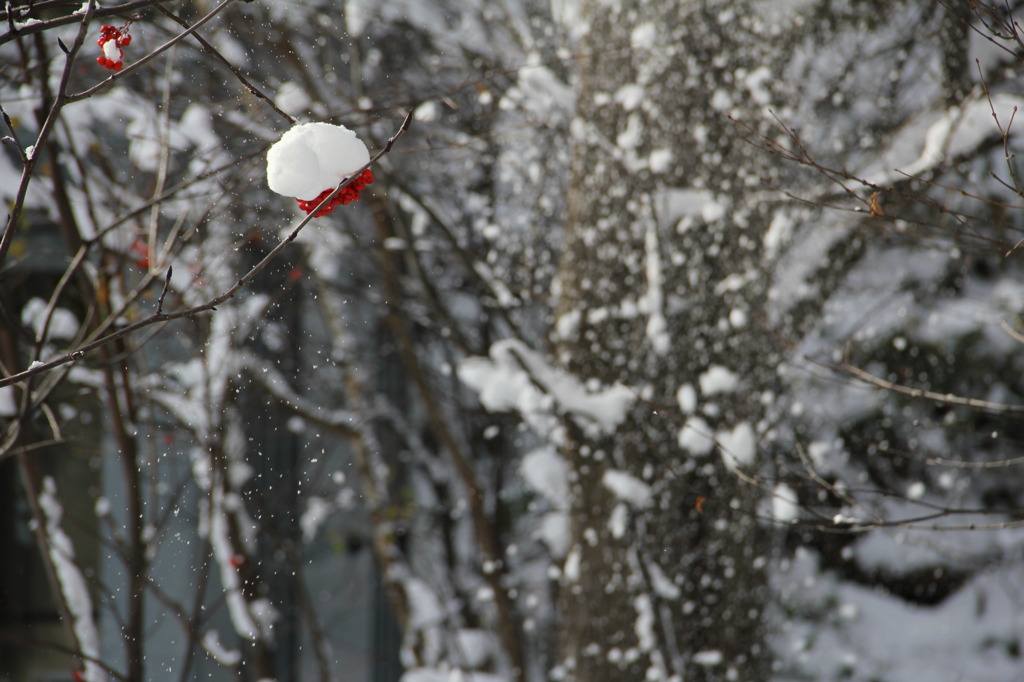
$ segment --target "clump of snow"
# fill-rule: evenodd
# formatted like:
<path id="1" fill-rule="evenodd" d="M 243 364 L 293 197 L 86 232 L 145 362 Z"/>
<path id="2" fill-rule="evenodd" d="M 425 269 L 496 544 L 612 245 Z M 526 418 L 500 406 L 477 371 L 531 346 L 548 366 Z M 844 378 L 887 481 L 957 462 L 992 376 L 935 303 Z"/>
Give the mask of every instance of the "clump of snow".
<path id="1" fill-rule="evenodd" d="M 906 496 L 911 499 L 919 499 L 925 495 L 926 487 L 924 483 L 920 481 L 916 481 L 908 486 Z"/>
<path id="2" fill-rule="evenodd" d="M 456 653 L 461 660 L 459 662 L 462 667 L 470 669 L 479 669 L 484 667 L 492 656 L 494 645 L 492 637 L 485 631 L 480 629 L 458 629 L 455 634 L 456 646 Z"/>
<path id="3" fill-rule="evenodd" d="M 492 344 L 490 358 L 470 357 L 458 365 L 457 374 L 462 382 L 477 392 L 481 404 L 490 411 L 517 410 L 538 433 L 550 435 L 558 421 L 552 414 L 553 408 L 567 412 L 587 434 L 613 433 L 625 419 L 636 398 L 633 391 L 621 384 L 598 390 L 590 390 L 576 377 L 552 366 L 539 354 L 517 340 L 509 339 Z"/>
<path id="4" fill-rule="evenodd" d="M 613 98 L 618 103 L 627 111 L 631 111 L 639 106 L 643 100 L 645 95 L 643 87 L 635 83 L 631 83 L 623 86 L 614 94 Z"/>
<path id="5" fill-rule="evenodd" d="M 613 537 L 620 540 L 626 534 L 629 513 L 626 505 L 620 503 L 614 507 L 608 519 L 607 526 Z"/>
<path id="6" fill-rule="evenodd" d="M 724 659 L 722 652 L 718 650 L 703 650 L 694 654 L 693 658 L 693 662 L 698 665 L 705 666 L 716 666 L 721 664 Z"/>
<path id="7" fill-rule="evenodd" d="M 344 15 L 346 23 L 347 32 L 349 36 L 358 36 L 364 33 L 369 22 L 371 9 L 368 7 L 369 3 L 364 0 L 347 0 L 344 4 Z"/>
<path id="8" fill-rule="evenodd" d="M 639 646 L 642 651 L 653 651 L 656 645 L 655 624 L 655 620 L 654 609 L 649 595 L 645 594 L 641 594 L 636 597 L 634 604 L 637 613 L 637 617 L 635 623 L 635 630 Z"/>
<path id="9" fill-rule="evenodd" d="M 649 49 L 654 46 L 657 35 L 657 28 L 655 24 L 650 22 L 646 22 L 636 26 L 632 31 L 630 35 L 630 43 L 633 49 Z"/>
<path id="10" fill-rule="evenodd" d="M 563 559 L 568 552 L 571 542 L 571 528 L 569 514 L 563 511 L 554 511 L 544 515 L 536 532 L 536 537 L 547 546 L 551 556 L 557 559 Z"/>
<path id="11" fill-rule="evenodd" d="M 677 401 L 681 410 L 685 414 L 691 414 L 696 411 L 697 403 L 697 395 L 694 387 L 690 384 L 683 384 L 678 389 L 676 395 Z"/>
<path id="12" fill-rule="evenodd" d="M 775 258 L 781 251 L 792 235 L 795 223 L 791 216 L 785 213 L 781 212 L 774 216 L 763 238 L 764 253 L 766 259 L 771 260 Z"/>
<path id="13" fill-rule="evenodd" d="M 731 392 L 735 390 L 739 383 L 739 377 L 734 373 L 725 367 L 718 365 L 713 365 L 699 377 L 699 383 L 701 390 L 704 395 L 712 395 Z"/>
<path id="14" fill-rule="evenodd" d="M 434 590 L 424 581 L 418 578 L 410 577 L 403 581 L 403 586 L 409 606 L 409 627 L 418 630 L 443 622 L 445 612 L 440 600 Z"/>
<path id="15" fill-rule="evenodd" d="M 608 489 L 619 499 L 639 508 L 648 506 L 652 500 L 652 491 L 650 486 L 625 471 L 610 469 L 605 471 L 602 477 L 602 484 Z"/>
<path id="16" fill-rule="evenodd" d="M 652 173 L 666 173 L 672 166 L 674 156 L 671 150 L 666 148 L 659 148 L 654 150 L 649 154 L 648 161 L 649 168 Z"/>
<path id="17" fill-rule="evenodd" d="M 748 466 L 753 463 L 756 453 L 756 435 L 751 425 L 747 422 L 742 422 L 731 430 L 725 430 L 717 432 L 717 440 L 721 446 L 723 460 L 730 469 L 736 470 L 741 467 Z"/>
<path id="18" fill-rule="evenodd" d="M 758 104 L 765 107 L 771 103 L 771 90 L 765 85 L 773 80 L 773 76 L 769 68 L 765 66 L 760 66 L 749 73 L 744 80 L 744 84 L 750 93 L 753 100 Z"/>
<path id="19" fill-rule="evenodd" d="M 202 643 L 203 647 L 211 657 L 221 665 L 230 666 L 238 665 L 242 661 L 242 656 L 240 651 L 236 649 L 228 650 L 221 644 L 218 631 L 214 628 L 206 632 L 202 639 Z"/>
<path id="20" fill-rule="evenodd" d="M 555 332 L 559 339 L 569 339 L 574 338 L 578 330 L 582 315 L 579 310 L 573 310 L 559 316 L 556 320 L 554 326 Z"/>
<path id="21" fill-rule="evenodd" d="M 417 121 L 430 123 L 439 120 L 441 116 L 441 105 L 435 100 L 428 100 L 419 105 L 414 112 L 414 119 Z"/>
<path id="22" fill-rule="evenodd" d="M 269 188 L 276 193 L 306 201 L 312 200 L 325 190 L 336 186 L 367 164 L 370 159 L 368 149 L 355 133 L 344 126 L 316 122 L 296 125 L 284 134 L 278 142 L 271 146 L 267 154 L 267 175 Z"/>
<path id="23" fill-rule="evenodd" d="M 744 328 L 747 324 L 748 318 L 747 313 L 743 310 L 739 308 L 733 308 L 729 314 L 729 322 L 732 327 L 736 329 Z"/>
<path id="24" fill-rule="evenodd" d="M 577 545 L 571 551 L 565 561 L 563 569 L 563 574 L 566 580 L 570 582 L 574 582 L 578 581 L 581 573 L 581 562 L 582 558 L 580 549 Z"/>
<path id="25" fill-rule="evenodd" d="M 569 493 L 568 482 L 568 468 L 563 458 L 559 455 L 554 447 L 547 446 L 531 451 L 524 456 L 521 465 L 521 471 L 524 479 L 531 488 L 542 495 L 555 509 L 565 509 L 568 504 Z"/>
<path id="26" fill-rule="evenodd" d="M 29 300 L 22 309 L 22 323 L 26 326 L 31 327 L 35 333 L 37 340 L 41 340 L 45 328 L 48 340 L 69 340 L 74 338 L 79 329 L 79 323 L 75 315 L 65 308 L 54 308 L 47 319 L 48 304 L 43 299 L 35 297 Z"/>
<path id="27" fill-rule="evenodd" d="M 773 515 L 776 520 L 786 523 L 790 523 L 794 521 L 798 518 L 799 510 L 799 503 L 795 492 L 791 487 L 784 483 L 780 483 L 774 487 L 772 495 L 772 505 Z"/>
<path id="28" fill-rule="evenodd" d="M 665 574 L 660 565 L 653 562 L 647 566 L 647 571 L 649 575 L 652 588 L 657 595 L 664 599 L 674 600 L 679 598 L 681 594 L 681 589 Z"/>
<path id="29" fill-rule="evenodd" d="M 336 505 L 330 501 L 318 496 L 311 496 L 307 502 L 307 507 L 300 518 L 300 526 L 302 530 L 303 538 L 306 543 L 311 542 L 316 536 L 319 529 L 327 519 L 336 509 Z"/>
<path id="30" fill-rule="evenodd" d="M 710 425 L 702 418 L 698 416 L 690 416 L 678 434 L 678 444 L 693 455 L 704 456 L 711 453 L 715 445 L 715 440 Z"/>
<path id="31" fill-rule="evenodd" d="M 11 417 L 17 414 L 17 405 L 16 401 L 15 390 L 13 386 L 0 387 L 0 416 L 5 417 Z"/>
<path id="32" fill-rule="evenodd" d="M 110 499 L 104 496 L 101 496 L 96 498 L 94 509 L 97 516 L 101 518 L 108 516 L 110 514 L 111 504 Z"/>
<path id="33" fill-rule="evenodd" d="M 42 490 L 38 498 L 38 504 L 45 518 L 46 533 L 50 559 L 66 605 L 72 619 L 72 626 L 81 653 L 95 660 L 101 655 L 99 634 L 93 616 L 93 607 L 88 587 L 82 573 L 74 559 L 75 553 L 71 538 L 62 530 L 61 521 L 64 510 L 58 497 L 56 483 L 52 477 L 46 476 L 43 481 Z M 89 682 L 101 682 L 107 679 L 106 672 L 91 660 L 85 660 L 85 679 Z"/>
<path id="34" fill-rule="evenodd" d="M 312 100 L 306 90 L 296 83 L 289 81 L 281 84 L 275 96 L 274 102 L 281 110 L 290 115 L 296 116 L 307 111 L 312 103 Z"/>

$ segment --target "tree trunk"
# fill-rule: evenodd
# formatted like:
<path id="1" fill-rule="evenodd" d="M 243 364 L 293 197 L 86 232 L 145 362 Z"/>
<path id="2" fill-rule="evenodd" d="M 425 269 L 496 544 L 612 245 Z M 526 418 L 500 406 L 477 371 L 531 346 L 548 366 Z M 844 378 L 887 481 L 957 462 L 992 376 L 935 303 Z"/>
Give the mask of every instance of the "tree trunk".
<path id="1" fill-rule="evenodd" d="M 933 3 L 865 3 L 843 10 L 824 0 L 781 11 L 770 2 L 660 1 L 608 4 L 596 0 L 585 4 L 567 239 L 558 279 L 557 359 L 583 381 L 627 384 L 640 397 L 629 420 L 610 436 L 594 438 L 575 432 L 563 449 L 571 470 L 573 537 L 560 601 L 565 679 L 598 682 L 628 679 L 765 680 L 772 668 L 762 622 L 769 599 L 765 574 L 770 526 L 756 519 L 759 504 L 768 500 L 756 471 L 774 458 L 770 434 L 774 400 L 780 389 L 777 368 L 785 350 L 768 327 L 769 296 L 779 244 L 769 235 L 773 219 L 787 210 L 771 187 L 822 185 L 824 180 L 743 140 L 753 133 L 784 137 L 776 118 L 809 128 L 807 144 L 826 161 L 864 158 L 857 146 L 868 134 L 889 133 L 909 116 L 897 85 L 883 87 L 869 75 L 888 72 L 892 45 L 908 45 L 909 61 L 942 51 Z M 794 333 L 819 311 L 829 286 L 823 285 L 801 300 L 772 301 L 775 329 Z M 650 498 L 621 494 L 621 471 L 649 486 Z M 863 252 L 851 247 L 828 266 L 840 272 Z M 907 21 L 930 28 L 920 43 L 911 43 L 920 32 L 897 29 Z M 878 110 L 856 114 L 857 97 L 871 97 Z M 849 44 L 842 58 L 820 61 L 821 52 Z"/>
<path id="2" fill-rule="evenodd" d="M 567 247 L 560 273 L 560 319 L 579 322 L 559 343 L 560 358 L 580 378 L 625 383 L 643 397 L 629 420 L 611 437 L 598 441 L 577 434 L 565 451 L 573 472 L 574 549 L 562 603 L 565 662 L 569 679 L 593 681 L 630 679 L 765 680 L 771 667 L 761 625 L 766 602 L 764 531 L 753 520 L 761 492 L 729 470 L 726 456 L 744 457 L 762 419 L 763 400 L 775 383 L 775 356 L 761 328 L 748 322 L 763 307 L 767 281 L 756 248 L 762 217 L 737 207 L 734 191 L 742 189 L 743 163 L 720 163 L 723 157 L 748 153 L 726 119 L 707 105 L 713 91 L 701 77 L 691 86 L 686 57 L 719 50 L 710 39 L 703 46 L 694 19 L 706 19 L 697 8 L 662 1 L 622 13 L 592 10 L 582 72 Z M 651 486 L 651 502 L 621 500 L 605 483 L 609 469 L 625 472 Z M 676 395 L 695 395 L 697 415 L 684 414 Z M 745 452 L 720 452 L 707 438 L 715 433 L 727 434 L 719 444 Z"/>

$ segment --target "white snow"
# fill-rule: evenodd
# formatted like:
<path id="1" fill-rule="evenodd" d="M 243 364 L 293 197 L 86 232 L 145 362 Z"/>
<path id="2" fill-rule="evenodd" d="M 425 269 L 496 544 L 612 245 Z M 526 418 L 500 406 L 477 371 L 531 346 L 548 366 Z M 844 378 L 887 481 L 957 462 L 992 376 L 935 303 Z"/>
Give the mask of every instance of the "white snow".
<path id="1" fill-rule="evenodd" d="M 437 100 L 428 100 L 417 106 L 414 112 L 414 119 L 419 122 L 431 123 L 437 121 L 441 116 L 441 106 Z"/>
<path id="2" fill-rule="evenodd" d="M 646 327 L 646 334 L 654 351 L 660 355 L 665 355 L 669 351 L 670 341 L 664 309 L 663 274 L 657 224 L 654 220 L 650 220 L 647 225 L 645 233 L 645 270 L 647 285 L 647 290 L 642 303 L 649 317 Z"/>
<path id="3" fill-rule="evenodd" d="M 766 231 L 762 240 L 766 260 L 772 260 L 778 255 L 789 240 L 792 235 L 795 226 L 793 218 L 787 213 L 780 210 L 772 219 Z"/>
<path id="4" fill-rule="evenodd" d="M 711 96 L 710 106 L 717 111 L 723 113 L 728 113 L 733 105 L 732 99 L 725 88 L 717 88 Z"/>
<path id="5" fill-rule="evenodd" d="M 346 23 L 347 33 L 353 37 L 359 37 L 364 33 L 371 17 L 373 3 L 366 0 L 345 0 L 344 5 L 344 15 Z"/>
<path id="6" fill-rule="evenodd" d="M 710 454 L 715 446 L 715 439 L 710 425 L 702 418 L 698 416 L 691 416 L 686 421 L 683 427 L 678 432 L 678 444 L 684 449 L 694 455 L 703 456 Z"/>
<path id="7" fill-rule="evenodd" d="M 799 515 L 799 505 L 795 491 L 788 485 L 784 483 L 779 483 L 774 488 L 772 494 L 772 505 L 773 517 L 777 520 L 784 523 L 790 523 L 796 520 Z"/>
<path id="8" fill-rule="evenodd" d="M 15 392 L 15 388 L 11 386 L 0 387 L 0 417 L 11 417 L 17 414 L 17 406 Z"/>
<path id="9" fill-rule="evenodd" d="M 694 654 L 693 658 L 693 662 L 698 665 L 705 666 L 716 666 L 721 664 L 724 660 L 722 652 L 718 650 L 703 650 Z"/>
<path id="10" fill-rule="evenodd" d="M 561 511 L 553 511 L 544 515 L 536 532 L 535 536 L 548 547 L 552 557 L 556 559 L 564 559 L 569 549 L 571 542 L 571 521 L 568 513 Z"/>
<path id="11" fill-rule="evenodd" d="M 556 319 L 554 326 L 556 335 L 561 339 L 570 339 L 574 338 L 578 330 L 582 315 L 580 310 L 576 309 L 562 314 Z"/>
<path id="12" fill-rule="evenodd" d="M 192 102 L 187 106 L 180 119 L 179 124 L 182 135 L 192 143 L 198 150 L 215 150 L 220 151 L 223 146 L 223 142 L 214 129 L 212 116 L 208 108 L 196 102 Z"/>
<path id="13" fill-rule="evenodd" d="M 630 43 L 633 49 L 648 49 L 653 48 L 657 33 L 656 25 L 650 22 L 646 22 L 636 26 L 632 31 L 630 35 Z"/>
<path id="14" fill-rule="evenodd" d="M 122 57 L 122 51 L 117 45 L 117 41 L 113 39 L 104 42 L 101 48 L 105 57 L 113 61 L 119 61 Z"/>
<path id="15" fill-rule="evenodd" d="M 287 81 L 280 85 L 274 99 L 274 103 L 283 111 L 292 116 L 298 116 L 306 112 L 312 103 L 312 99 L 304 88 L 295 82 Z"/>
<path id="16" fill-rule="evenodd" d="M 571 551 L 565 561 L 563 572 L 565 579 L 570 582 L 575 582 L 579 580 L 581 569 L 581 553 L 579 547 L 575 546 Z"/>
<path id="17" fill-rule="evenodd" d="M 767 83 L 774 79 L 770 69 L 766 66 L 760 66 L 747 74 L 744 80 L 744 84 L 750 93 L 753 100 L 758 104 L 765 107 L 771 103 L 771 92 L 769 87 L 765 87 Z"/>
<path id="18" fill-rule="evenodd" d="M 729 314 L 729 324 L 735 329 L 740 329 L 746 327 L 748 320 L 748 316 L 746 312 L 739 308 L 733 308 Z"/>
<path id="19" fill-rule="evenodd" d="M 652 151 L 648 157 L 648 164 L 649 168 L 652 173 L 666 173 L 671 167 L 674 160 L 674 154 L 670 149 L 664 148 L 659 148 Z"/>
<path id="20" fill-rule="evenodd" d="M 624 150 L 631 150 L 637 147 L 641 144 L 644 131 L 643 121 L 641 117 L 637 112 L 633 112 L 628 116 L 625 128 L 616 137 L 616 145 Z"/>
<path id="21" fill-rule="evenodd" d="M 56 484 L 52 476 L 43 478 L 43 486 L 38 498 L 38 504 L 46 520 L 46 533 L 50 558 L 66 605 L 73 621 L 72 626 L 82 654 L 98 659 L 101 655 L 99 634 L 93 616 L 93 607 L 87 583 L 75 560 L 75 553 L 71 539 L 63 530 L 60 524 L 64 511 L 58 496 Z M 104 682 L 108 677 L 101 667 L 90 661 L 85 660 L 85 677 L 88 682 Z"/>
<path id="22" fill-rule="evenodd" d="M 309 201 L 326 189 L 334 187 L 369 162 L 370 156 L 365 144 L 359 140 L 355 133 L 344 126 L 317 122 L 296 125 L 288 131 L 267 152 L 267 176 L 270 189 L 279 194 Z"/>
<path id="23" fill-rule="evenodd" d="M 647 507 L 651 504 L 653 495 L 650 486 L 627 472 L 615 469 L 607 469 L 602 476 L 602 484 L 608 489 L 619 499 L 639 508 Z"/>
<path id="24" fill-rule="evenodd" d="M 541 355 L 514 338 L 493 343 L 490 352 L 490 358 L 470 357 L 460 363 L 456 371 L 461 381 L 476 392 L 482 405 L 490 411 L 517 410 L 539 434 L 549 435 L 558 422 L 552 415 L 553 407 L 565 411 L 588 433 L 612 433 L 625 420 L 629 408 L 635 403 L 636 397 L 633 391 L 621 384 L 594 391 L 588 390 L 579 379 L 568 373 L 551 366 Z"/>
<path id="25" fill-rule="evenodd" d="M 747 422 L 742 422 L 730 430 L 722 430 L 717 433 L 717 441 L 721 446 L 723 460 L 730 469 L 736 470 L 740 467 L 750 466 L 754 461 L 756 453 L 756 437 L 753 427 Z"/>
<path id="26" fill-rule="evenodd" d="M 916 481 L 908 486 L 906 494 L 909 499 L 919 499 L 923 497 L 926 491 L 926 485 L 920 481 Z"/>
<path id="27" fill-rule="evenodd" d="M 469 669 L 479 669 L 485 666 L 493 654 L 494 644 L 492 637 L 484 630 L 473 628 L 465 628 L 455 631 L 455 647 L 458 663 L 462 666 Z"/>
<path id="28" fill-rule="evenodd" d="M 473 671 L 444 670 L 431 668 L 414 668 L 404 672 L 399 682 L 508 682 L 505 677 L 492 673 Z"/>
<path id="29" fill-rule="evenodd" d="M 567 509 L 569 497 L 568 474 L 568 467 L 566 463 L 554 447 L 546 446 L 534 450 L 524 455 L 520 466 L 522 475 L 526 483 L 535 491 L 539 493 L 556 509 Z"/>
<path id="30" fill-rule="evenodd" d="M 678 585 L 672 582 L 657 563 L 652 562 L 646 566 L 649 575 L 652 588 L 657 595 L 664 599 L 673 600 L 678 599 L 681 594 L 681 590 Z"/>
<path id="31" fill-rule="evenodd" d="M 683 384 L 678 389 L 676 393 L 676 398 L 681 411 L 685 414 L 692 414 L 696 409 L 698 403 L 697 394 L 692 384 Z"/>
<path id="32" fill-rule="evenodd" d="M 75 315 L 65 308 L 54 308 L 49 317 L 49 322 L 47 327 L 47 317 L 48 303 L 41 298 L 35 297 L 28 301 L 22 309 L 21 315 L 22 323 L 34 331 L 37 340 L 42 341 L 42 335 L 45 327 L 47 334 L 47 340 L 72 340 L 79 331 L 79 323 Z"/>
<path id="33" fill-rule="evenodd" d="M 645 95 L 644 88 L 636 83 L 631 83 L 622 86 L 614 94 L 613 99 L 623 107 L 627 112 L 637 108 L 644 99 Z"/>
<path id="34" fill-rule="evenodd" d="M 336 505 L 332 502 L 317 496 L 311 496 L 307 501 L 306 509 L 300 517 L 300 526 L 302 530 L 303 540 L 308 543 L 314 539 L 319 529 L 327 519 L 336 509 Z"/>
<path id="35" fill-rule="evenodd" d="M 210 629 L 202 636 L 202 643 L 203 647 L 211 657 L 221 665 L 230 666 L 238 665 L 242 659 L 242 654 L 238 649 L 229 650 L 222 645 L 219 638 L 219 632 L 215 629 Z"/>
<path id="36" fill-rule="evenodd" d="M 415 630 L 420 630 L 442 622 L 444 618 L 444 610 L 440 600 L 434 590 L 422 579 L 414 577 L 408 577 L 402 583 L 408 603 L 409 611 L 409 627 Z"/>
<path id="37" fill-rule="evenodd" d="M 861 174 L 872 184 L 883 185 L 911 176 L 922 176 L 946 161 L 974 150 L 985 140 L 1000 136 L 1000 131 L 993 117 L 993 110 L 1004 130 L 1017 110 L 1024 108 L 1024 97 L 998 92 L 989 99 L 983 95 L 942 112 L 924 115 L 914 120 L 895 136 L 894 141 L 884 150 L 881 158 L 870 168 Z M 1019 125 L 1014 125 L 1010 130 L 1012 137 L 1018 133 Z"/>
<path id="38" fill-rule="evenodd" d="M 699 383 L 702 393 L 707 396 L 724 393 L 729 393 L 735 390 L 739 383 L 739 376 L 725 367 L 720 365 L 712 365 L 709 369 L 700 375 L 699 379 Z"/>
<path id="39" fill-rule="evenodd" d="M 635 623 L 635 630 L 637 637 L 639 648 L 643 651 L 652 651 L 656 648 L 657 639 L 655 633 L 655 620 L 654 609 L 649 595 L 645 594 L 640 594 L 634 600 L 634 607 L 637 613 L 637 617 Z"/>
<path id="40" fill-rule="evenodd" d="M 609 516 L 607 526 L 613 538 L 620 539 L 625 536 L 629 514 L 627 504 L 620 503 L 615 506 Z"/>

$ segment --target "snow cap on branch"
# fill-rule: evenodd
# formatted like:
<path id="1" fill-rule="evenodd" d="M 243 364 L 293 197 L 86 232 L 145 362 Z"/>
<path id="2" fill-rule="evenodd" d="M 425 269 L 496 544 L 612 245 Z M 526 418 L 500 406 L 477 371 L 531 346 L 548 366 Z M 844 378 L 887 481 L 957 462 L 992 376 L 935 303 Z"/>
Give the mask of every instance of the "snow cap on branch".
<path id="1" fill-rule="evenodd" d="M 277 193 L 304 201 L 310 201 L 327 189 L 332 189 L 369 162 L 370 158 L 366 145 L 360 141 L 354 132 L 344 126 L 320 122 L 298 124 L 288 131 L 267 152 L 267 176 L 270 189 Z"/>

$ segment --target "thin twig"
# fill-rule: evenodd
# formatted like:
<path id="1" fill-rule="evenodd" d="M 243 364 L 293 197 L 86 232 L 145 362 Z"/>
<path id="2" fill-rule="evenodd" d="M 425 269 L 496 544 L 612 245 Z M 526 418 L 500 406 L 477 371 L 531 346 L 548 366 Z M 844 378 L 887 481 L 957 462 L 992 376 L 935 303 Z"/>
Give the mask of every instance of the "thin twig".
<path id="1" fill-rule="evenodd" d="M 382 157 L 389 152 L 397 141 L 408 129 L 411 123 L 413 111 L 410 109 L 398 130 L 368 162 L 339 184 L 337 188 L 303 219 L 270 251 L 232 286 L 221 294 L 201 304 L 170 313 L 158 311 L 143 319 L 110 333 L 87 342 L 76 348 L 46 362 L 38 364 L 11 376 L 0 378 L 0 387 L 11 385 L 68 363 L 79 361 L 88 353 L 110 342 L 124 337 L 140 329 L 156 324 L 193 316 L 200 313 L 216 309 L 218 305 L 232 298 L 247 284 L 261 272 L 294 240 L 320 209 Z"/>
<path id="2" fill-rule="evenodd" d="M 276 112 L 294 126 L 297 120 L 279 108 L 275 102 L 249 81 L 239 68 L 235 66 L 197 32 L 192 35 L 207 52 L 227 67 L 237 78 L 249 93 L 263 100 Z M 158 3 L 155 8 L 186 29 L 192 28 L 187 22 Z"/>
<path id="3" fill-rule="evenodd" d="M 173 266 L 168 266 L 164 281 L 163 288 L 157 302 L 156 314 L 160 314 L 162 313 L 164 301 L 169 289 L 173 271 Z"/>

